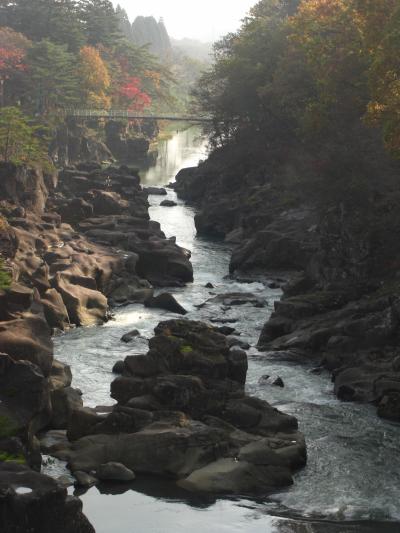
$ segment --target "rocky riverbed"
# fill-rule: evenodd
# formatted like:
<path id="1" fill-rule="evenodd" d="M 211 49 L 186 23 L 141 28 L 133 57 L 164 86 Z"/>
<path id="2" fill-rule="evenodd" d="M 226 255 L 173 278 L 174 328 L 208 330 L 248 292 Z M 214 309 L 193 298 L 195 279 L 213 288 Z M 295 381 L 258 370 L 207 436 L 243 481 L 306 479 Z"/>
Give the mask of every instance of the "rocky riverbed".
<path id="1" fill-rule="evenodd" d="M 307 442 L 308 466 L 294 476 L 295 483 L 290 489 L 256 501 L 192 495 L 176 487 L 175 481 L 145 478 L 140 473 L 133 482 L 113 486 L 99 485 L 82 495 L 84 509 L 98 532 L 114 530 L 130 532 L 134 514 L 143 531 L 158 531 L 162 522 L 162 532 L 183 531 L 190 527 L 196 531 L 208 527 L 216 531 L 242 529 L 253 532 L 266 531 L 396 531 L 398 488 L 398 429 L 396 425 L 377 420 L 370 406 L 339 402 L 333 395 L 333 387 L 324 369 L 314 373 L 316 365 L 314 361 L 297 357 L 283 351 L 271 357 L 255 348 L 264 323 L 282 294 L 279 286 L 286 280 L 283 272 L 260 280 L 226 278 L 232 245 L 196 237 L 193 222 L 194 210 L 176 199 L 175 194 L 167 189 L 167 197 L 149 196 L 151 218 L 162 222 L 162 228 L 168 237 L 176 234 L 178 243 L 191 251 L 194 270 L 194 283 L 170 291 L 188 312 L 187 319 L 236 328 L 243 345 L 250 344 L 248 352 L 247 394 L 267 401 L 274 407 L 298 418 Z M 115 319 L 102 327 L 76 330 L 55 339 L 57 356 L 74 368 L 74 385 L 82 389 L 86 405 L 110 405 L 109 387 L 115 376 L 110 372 L 115 363 L 134 353 L 145 355 L 148 351 L 148 340 L 154 336 L 154 329 L 160 322 L 177 318 L 171 312 L 135 304 L 115 310 Z M 187 166 L 195 162 L 191 156 L 201 157 L 192 136 L 186 145 L 188 134 L 180 134 L 170 144 L 170 158 L 162 151 L 163 160 L 143 177 L 145 184 L 159 187 L 171 180 L 178 169 L 176 165 Z M 119 339 L 134 328 L 141 333 L 127 344 Z M 49 462 L 47 469 L 57 476 L 62 473 L 62 463 Z M 159 206 L 164 197 L 176 202 L 178 207 L 168 208 Z M 284 381 L 284 388 L 271 385 L 279 377 Z M 392 464 L 390 476 L 382 464 Z M 181 161 L 180 153 L 186 154 L 186 161 Z"/>
<path id="2" fill-rule="evenodd" d="M 274 304 L 274 312 L 262 330 L 258 344 L 261 351 L 268 351 L 271 358 L 285 355 L 293 360 L 310 361 L 314 366 L 331 371 L 336 395 L 342 400 L 372 403 L 377 406 L 378 416 L 400 422 L 399 326 L 398 241 L 384 228 L 391 225 L 387 220 L 393 213 L 393 198 L 381 195 L 374 211 L 363 217 L 356 206 L 352 212 L 340 206 L 322 212 L 293 186 L 285 188 L 284 176 L 276 176 L 267 168 L 254 168 L 250 171 L 236 161 L 235 153 L 215 152 L 209 160 L 197 167 L 182 170 L 178 175 L 174 187 L 179 197 L 197 206 L 196 229 L 202 236 L 218 236 L 234 246 L 230 261 L 230 272 L 240 276 L 253 272 L 282 274 L 289 281 L 281 284 L 283 298 Z"/>
<path id="3" fill-rule="evenodd" d="M 396 531 L 398 488 L 398 426 L 374 421 L 371 407 L 342 403 L 332 396 L 332 386 L 322 368 L 297 348 L 259 351 L 256 346 L 267 317 L 280 305 L 281 290 L 294 275 L 282 270 L 262 276 L 227 277 L 232 244 L 194 237 L 193 209 L 183 204 L 170 189 L 162 189 L 182 166 L 190 166 L 201 158 L 204 143 L 196 141 L 194 131 L 188 130 L 161 146 L 158 164 L 141 177 L 148 192 L 142 190 L 136 173 L 125 167 L 110 167 L 105 171 L 94 165 L 64 170 L 57 184 L 54 177 L 29 176 L 46 195 L 30 195 L 23 210 L 14 211 L 18 189 L 7 189 L 8 200 L 2 205 L 11 223 L 3 228 L 2 241 L 10 265 L 16 265 L 15 283 L 7 294 L 3 332 L 16 320 L 27 329 L 20 346 L 36 356 L 30 363 L 3 357 L 2 380 L 8 384 L 13 376 L 14 390 L 1 388 L 5 416 L 19 421 L 19 427 L 0 441 L 8 458 L 38 466 L 40 460 L 37 433 L 41 427 L 52 430 L 41 435 L 41 451 L 60 458 L 45 457 L 43 470 L 67 485 L 74 480 L 83 501 L 83 510 L 99 533 L 131 531 L 133 515 L 143 531 L 156 532 L 161 519 L 163 533 L 208 526 L 216 531 L 240 529 L 248 531 Z M 37 473 L 43 485 L 22 465 L 21 472 L 2 472 L 3 486 L 15 488 L 2 499 L 7 524 L 18 523 L 15 504 L 29 506 L 41 489 L 42 500 L 37 502 L 46 524 L 54 520 L 44 504 L 52 484 Z M 93 530 L 81 513 L 80 502 L 59 487 L 60 516 L 77 531 Z M 97 302 L 103 297 L 114 304 L 114 319 L 99 327 L 107 316 Z M 59 321 L 51 327 L 67 331 L 54 337 L 56 357 L 63 363 L 53 362 L 50 317 Z M 142 258 L 151 252 L 163 256 L 158 271 Z M 34 247 L 32 237 L 38 233 L 50 255 Z M 45 305 L 52 290 L 60 294 L 58 305 Z M 307 440 L 308 466 L 301 470 L 306 458 L 303 435 L 297 429 L 296 417 Z M 258 499 L 227 499 L 227 494 L 258 495 Z M 40 345 L 33 351 L 29 340 L 41 330 Z M 276 225 L 297 219 L 292 213 L 276 218 Z M 30 397 L 14 394 L 29 382 Z M 392 464 L 392 475 L 387 477 L 382 461 Z M 12 476 L 21 478 L 24 470 L 24 486 L 10 481 Z M 8 351 L 20 339 L 6 337 Z M 80 321 L 95 327 L 69 329 Z M 76 478 L 71 478 L 64 466 L 68 462 Z M 176 312 L 187 313 L 185 322 L 178 318 Z M 53 278 L 65 273 L 57 287 Z M 43 205 L 51 205 L 51 212 L 41 210 Z M 235 231 L 228 241 L 239 239 Z M 304 245 L 309 249 L 313 235 Z M 110 383 L 114 400 L 109 399 Z"/>

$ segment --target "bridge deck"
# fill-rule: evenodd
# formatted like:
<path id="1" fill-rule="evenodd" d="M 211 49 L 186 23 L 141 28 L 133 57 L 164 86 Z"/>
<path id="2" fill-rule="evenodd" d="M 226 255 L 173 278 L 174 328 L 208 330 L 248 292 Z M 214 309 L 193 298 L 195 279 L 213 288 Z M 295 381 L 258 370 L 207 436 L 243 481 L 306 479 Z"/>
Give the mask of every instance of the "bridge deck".
<path id="1" fill-rule="evenodd" d="M 135 112 L 136 111 L 120 110 L 108 110 L 86 109 L 67 109 L 64 114 L 68 117 L 97 118 L 108 118 L 112 119 L 117 118 L 122 118 L 144 120 L 148 119 L 157 120 L 179 121 L 198 122 L 209 122 L 213 119 L 211 117 L 203 116 L 182 115 L 164 114 L 155 115 Z"/>

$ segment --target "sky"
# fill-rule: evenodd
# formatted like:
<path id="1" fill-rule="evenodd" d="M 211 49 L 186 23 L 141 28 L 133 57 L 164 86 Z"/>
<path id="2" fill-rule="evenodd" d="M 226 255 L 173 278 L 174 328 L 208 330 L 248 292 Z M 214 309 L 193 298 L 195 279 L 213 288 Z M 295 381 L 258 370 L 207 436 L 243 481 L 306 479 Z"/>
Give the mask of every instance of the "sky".
<path id="1" fill-rule="evenodd" d="M 146 0 L 142 1 L 134 0 L 113 0 L 115 5 L 119 4 L 126 10 L 132 22 L 137 15 L 148 16 L 153 15 L 156 19 L 163 17 L 167 30 L 171 37 L 178 39 L 186 37 L 207 42 L 216 40 L 223 35 L 238 28 L 241 20 L 252 6 L 257 3 L 257 0 Z"/>

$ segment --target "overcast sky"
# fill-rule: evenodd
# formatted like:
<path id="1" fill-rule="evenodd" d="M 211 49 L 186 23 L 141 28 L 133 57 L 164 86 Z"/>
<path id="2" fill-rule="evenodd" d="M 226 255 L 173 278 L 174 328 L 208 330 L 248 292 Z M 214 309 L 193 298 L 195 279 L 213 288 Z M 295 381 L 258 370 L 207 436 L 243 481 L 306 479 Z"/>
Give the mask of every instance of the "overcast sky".
<path id="1" fill-rule="evenodd" d="M 163 17 L 170 36 L 179 39 L 185 37 L 207 41 L 213 41 L 225 34 L 238 28 L 242 19 L 257 0 L 146 0 L 142 1 L 134 0 L 113 0 L 115 5 L 119 4 L 126 10 L 131 21 L 138 15 L 148 16 L 153 15 L 156 19 Z"/>

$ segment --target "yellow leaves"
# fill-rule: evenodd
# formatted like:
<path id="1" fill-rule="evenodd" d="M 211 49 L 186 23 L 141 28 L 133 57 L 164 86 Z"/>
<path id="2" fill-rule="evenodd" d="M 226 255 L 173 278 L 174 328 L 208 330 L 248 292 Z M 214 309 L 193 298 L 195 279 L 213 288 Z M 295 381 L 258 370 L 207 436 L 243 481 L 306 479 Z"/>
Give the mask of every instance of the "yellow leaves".
<path id="1" fill-rule="evenodd" d="M 103 60 L 99 52 L 96 48 L 89 46 L 84 46 L 80 52 L 80 61 L 79 74 L 81 79 L 83 91 L 88 104 L 100 108 L 109 108 L 111 104 L 111 99 L 107 96 L 107 92 L 110 87 L 111 83 L 110 75 L 106 64 Z"/>
<path id="2" fill-rule="evenodd" d="M 152 70 L 146 70 L 144 73 L 144 78 L 150 81 L 156 89 L 160 89 L 161 77 L 160 73 Z"/>

